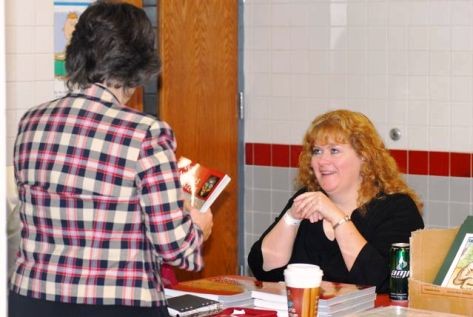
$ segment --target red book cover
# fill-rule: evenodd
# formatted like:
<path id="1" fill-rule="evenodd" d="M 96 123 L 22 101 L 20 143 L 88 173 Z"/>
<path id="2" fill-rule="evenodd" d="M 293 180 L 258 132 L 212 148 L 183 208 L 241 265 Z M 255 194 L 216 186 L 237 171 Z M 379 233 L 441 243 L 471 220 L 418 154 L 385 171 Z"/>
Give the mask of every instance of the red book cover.
<path id="1" fill-rule="evenodd" d="M 184 199 L 188 201 L 191 205 L 203 212 L 209 209 L 212 204 L 232 179 L 224 173 L 207 167 L 199 163 L 193 161 L 185 157 L 181 157 L 178 161 L 178 168 L 180 175 L 180 179 L 184 194 Z"/>
<path id="2" fill-rule="evenodd" d="M 194 294 L 226 303 L 242 302 L 251 300 L 251 291 L 254 287 L 255 280 L 253 278 L 234 275 L 225 275 L 223 276 L 217 276 L 193 280 L 180 282 L 173 286 L 165 289 L 165 294 L 168 296 L 174 296 L 187 293 Z"/>

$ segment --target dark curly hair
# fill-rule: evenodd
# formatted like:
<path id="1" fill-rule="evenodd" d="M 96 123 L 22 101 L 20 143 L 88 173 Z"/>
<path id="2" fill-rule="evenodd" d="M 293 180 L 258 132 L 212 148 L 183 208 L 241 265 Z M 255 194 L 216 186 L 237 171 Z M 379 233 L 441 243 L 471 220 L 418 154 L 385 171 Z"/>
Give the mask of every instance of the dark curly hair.
<path id="1" fill-rule="evenodd" d="M 403 178 L 394 159 L 391 155 L 371 121 L 362 113 L 345 110 L 334 110 L 326 113 L 315 118 L 308 129 L 304 137 L 301 153 L 299 159 L 299 173 L 297 179 L 298 184 L 306 187 L 312 191 L 319 191 L 321 188 L 312 170 L 311 163 L 314 144 L 325 144 L 329 142 L 346 143 L 351 145 L 359 157 L 363 159 L 361 170 L 362 182 L 358 194 L 358 204 L 363 214 L 365 204 L 381 193 L 389 194 L 404 193 L 411 197 L 421 213 L 423 204 L 418 196 L 407 184 Z"/>
<path id="2" fill-rule="evenodd" d="M 70 43 L 66 49 L 67 88 L 71 89 L 76 88 L 86 88 L 95 83 L 101 83 L 118 88 L 134 88 L 142 85 L 159 73 L 160 64 L 155 49 L 155 35 L 152 25 L 143 10 L 130 4 L 113 1 L 97 1 L 91 5 L 81 14 L 72 36 Z"/>

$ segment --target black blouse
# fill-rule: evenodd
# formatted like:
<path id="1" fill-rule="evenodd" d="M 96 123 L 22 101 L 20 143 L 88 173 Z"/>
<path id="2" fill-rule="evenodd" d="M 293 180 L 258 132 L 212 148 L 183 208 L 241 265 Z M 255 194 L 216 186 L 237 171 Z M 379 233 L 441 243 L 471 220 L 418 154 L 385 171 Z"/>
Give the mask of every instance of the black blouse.
<path id="1" fill-rule="evenodd" d="M 358 209 L 353 212 L 351 216 L 353 223 L 367 242 L 360 252 L 351 270 L 347 269 L 340 250 L 336 240 L 332 241 L 327 238 L 323 230 L 322 221 L 311 223 L 307 220 L 302 220 L 294 244 L 293 251 L 289 263 L 309 263 L 318 265 L 324 272 L 324 280 L 357 284 L 376 285 L 378 293 L 387 293 L 389 285 L 389 252 L 391 244 L 399 242 L 408 242 L 412 231 L 424 228 L 423 220 L 414 202 L 408 195 L 402 194 L 385 195 L 381 194 L 367 204 L 366 208 L 367 213 L 363 216 Z M 263 258 L 261 250 L 262 240 L 271 230 L 292 205 L 294 198 L 307 191 L 302 188 L 290 199 L 284 209 L 274 222 L 253 245 L 248 256 L 248 264 L 257 279 L 265 281 L 284 281 L 283 272 L 286 266 L 268 271 L 262 270 Z"/>

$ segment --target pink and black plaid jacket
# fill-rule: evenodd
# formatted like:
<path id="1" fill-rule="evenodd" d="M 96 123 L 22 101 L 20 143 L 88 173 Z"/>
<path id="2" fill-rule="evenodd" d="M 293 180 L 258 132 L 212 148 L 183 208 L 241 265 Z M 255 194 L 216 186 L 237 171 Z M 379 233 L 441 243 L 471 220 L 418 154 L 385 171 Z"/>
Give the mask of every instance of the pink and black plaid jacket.
<path id="1" fill-rule="evenodd" d="M 15 171 L 21 204 L 20 216 L 22 222 L 21 245 L 10 287 L 15 293 L 41 299 L 71 303 L 140 306 L 157 306 L 166 304 L 158 269 L 163 262 L 189 270 L 200 270 L 203 264 L 201 255 L 202 233 L 192 222 L 189 214 L 182 211 L 181 189 L 174 151 L 176 145 L 172 130 L 167 124 L 120 104 L 109 91 L 96 84 L 85 90 L 75 91 L 65 97 L 36 107 L 28 111 L 20 121 L 14 154 Z"/>

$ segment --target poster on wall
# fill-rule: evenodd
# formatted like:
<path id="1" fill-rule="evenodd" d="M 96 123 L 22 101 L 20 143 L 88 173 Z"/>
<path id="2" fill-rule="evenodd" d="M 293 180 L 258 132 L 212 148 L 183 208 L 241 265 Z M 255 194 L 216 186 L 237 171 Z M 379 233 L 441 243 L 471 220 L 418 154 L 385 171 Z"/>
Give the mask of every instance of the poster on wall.
<path id="1" fill-rule="evenodd" d="M 76 24 L 80 15 L 94 0 L 63 0 L 63 1 L 54 1 L 54 83 L 54 97 L 60 97 L 67 93 L 67 88 L 65 84 L 66 71 L 65 68 L 65 50 L 70 40 Z"/>

